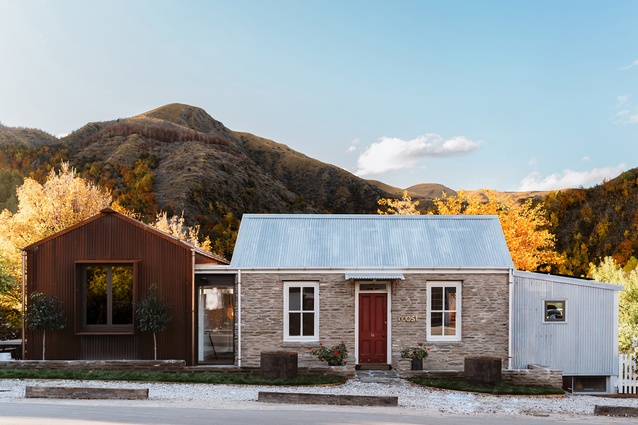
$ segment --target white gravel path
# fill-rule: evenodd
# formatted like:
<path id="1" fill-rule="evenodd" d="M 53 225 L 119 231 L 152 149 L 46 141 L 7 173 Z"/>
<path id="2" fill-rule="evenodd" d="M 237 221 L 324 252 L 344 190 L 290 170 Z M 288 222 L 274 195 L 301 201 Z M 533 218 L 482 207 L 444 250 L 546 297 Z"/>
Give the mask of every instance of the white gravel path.
<path id="1" fill-rule="evenodd" d="M 428 413 L 479 414 L 534 415 L 534 416 L 559 415 L 580 416 L 593 414 L 595 405 L 612 405 L 634 407 L 638 408 L 638 398 L 604 398 L 592 396 L 568 394 L 564 397 L 493 396 L 423 388 L 406 381 L 396 384 L 386 384 L 368 383 L 352 380 L 342 385 L 297 387 L 226 385 L 143 383 L 139 382 L 50 380 L 0 380 L 0 399 L 5 401 L 23 399 L 26 386 L 57 386 L 111 388 L 148 388 L 150 401 L 172 404 L 186 402 L 198 405 L 203 404 L 230 407 L 243 403 L 257 401 L 258 391 L 295 392 L 301 393 L 398 396 L 400 408 Z"/>

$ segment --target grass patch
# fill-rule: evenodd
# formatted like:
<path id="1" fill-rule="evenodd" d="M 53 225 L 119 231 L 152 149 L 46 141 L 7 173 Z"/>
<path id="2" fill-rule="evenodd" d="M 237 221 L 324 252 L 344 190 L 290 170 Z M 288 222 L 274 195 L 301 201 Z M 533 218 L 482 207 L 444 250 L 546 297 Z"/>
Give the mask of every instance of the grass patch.
<path id="1" fill-rule="evenodd" d="M 504 383 L 500 383 L 492 385 L 482 385 L 472 384 L 462 380 L 436 379 L 414 377 L 409 379 L 413 383 L 423 386 L 444 389 L 469 392 L 485 393 L 499 395 L 561 395 L 565 392 L 560 389 L 532 386 L 516 385 Z"/>
<path id="2" fill-rule="evenodd" d="M 333 375 L 307 376 L 299 376 L 294 379 L 273 379 L 263 378 L 259 375 L 247 374 L 201 373 L 136 372 L 132 371 L 107 371 L 24 369 L 5 369 L 0 371 L 0 379 L 49 379 L 127 381 L 175 383 L 194 383 L 240 385 L 261 385 L 294 386 L 341 384 L 345 382 L 346 378 Z"/>

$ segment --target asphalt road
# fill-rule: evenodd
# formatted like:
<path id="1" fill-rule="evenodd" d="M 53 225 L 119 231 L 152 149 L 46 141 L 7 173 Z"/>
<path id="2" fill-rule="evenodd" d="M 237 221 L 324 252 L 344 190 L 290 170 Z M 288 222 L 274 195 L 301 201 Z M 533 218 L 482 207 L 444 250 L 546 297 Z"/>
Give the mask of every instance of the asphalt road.
<path id="1" fill-rule="evenodd" d="M 635 418 L 618 418 L 587 416 L 574 417 L 562 415 L 543 417 L 495 415 L 425 415 L 415 409 L 397 408 L 330 406 L 303 406 L 250 402 L 219 405 L 207 405 L 203 403 L 163 403 L 155 401 L 109 401 L 24 399 L 0 402 L 0 424 L 5 425 L 147 425 L 173 425 L 177 424 L 192 425 L 214 424 L 251 425 L 329 425 L 352 424 L 387 425 L 404 424 L 471 425 L 537 425 L 565 423 L 573 425 L 610 424 L 635 424 Z"/>

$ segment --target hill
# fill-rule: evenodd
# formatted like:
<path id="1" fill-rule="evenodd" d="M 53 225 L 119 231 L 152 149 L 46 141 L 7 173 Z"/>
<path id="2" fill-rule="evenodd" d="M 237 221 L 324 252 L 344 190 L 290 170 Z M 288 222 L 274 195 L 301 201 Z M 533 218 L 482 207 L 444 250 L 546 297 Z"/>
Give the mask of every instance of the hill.
<path id="1" fill-rule="evenodd" d="M 604 256 L 613 256 L 618 264 L 624 266 L 632 257 L 638 257 L 638 167 L 625 172 L 616 178 L 587 189 L 568 189 L 550 193 L 543 199 L 552 225 L 551 229 L 557 239 L 556 249 L 566 255 L 566 264 L 560 269 L 555 271 L 577 276 L 587 276 L 590 263 L 598 264 Z"/>
<path id="2" fill-rule="evenodd" d="M 151 220 L 160 209 L 177 215 L 184 211 L 187 224 L 199 223 L 204 233 L 215 239 L 226 238 L 230 244 L 240 217 L 245 213 L 375 213 L 378 198 L 391 196 L 375 185 L 340 168 L 308 157 L 282 144 L 247 133 L 233 132 L 200 108 L 181 104 L 170 104 L 130 118 L 90 123 L 60 140 L 44 136 L 31 146 L 42 147 L 29 152 L 25 163 L 25 144 L 17 152 L 8 142 L 1 146 L 0 168 L 43 177 L 48 170 L 66 159 L 83 176 L 111 190 L 114 196 L 123 206 L 140 214 L 143 219 Z M 230 255 L 231 245 L 223 247 L 225 255 Z"/>
<path id="3" fill-rule="evenodd" d="M 41 130 L 26 128 L 18 128 L 8 127 L 0 124 L 0 146 L 18 146 L 23 147 L 36 148 L 57 143 L 59 139 Z"/>
<path id="4" fill-rule="evenodd" d="M 522 202 L 530 198 L 542 200 L 551 192 L 547 191 L 537 191 L 515 192 L 503 192 L 495 191 L 497 201 L 501 203 L 506 203 L 507 201 L 511 201 Z M 467 190 L 465 192 L 468 197 L 478 197 L 487 203 L 487 198 L 483 192 L 479 190 Z"/>
<path id="5" fill-rule="evenodd" d="M 243 213 L 376 213 L 379 198 L 400 198 L 403 190 L 375 180 L 364 180 L 338 167 L 313 159 L 282 144 L 249 133 L 232 131 L 198 107 L 175 103 L 163 106 L 130 118 L 90 123 L 60 140 L 40 130 L 0 127 L 0 206 L 14 210 L 17 204 L 15 188 L 26 175 L 42 181 L 50 169 L 64 160 L 70 162 L 82 176 L 110 189 L 117 200 L 149 222 L 160 209 L 175 215 L 184 211 L 187 225 L 200 224 L 203 233 L 211 237 L 216 251 L 229 257 L 232 251 L 239 221 Z M 589 189 L 568 189 L 555 192 L 498 193 L 498 196 L 521 200 L 531 197 L 546 204 L 547 213 L 557 238 L 557 249 L 566 255 L 566 264 L 553 272 L 586 276 L 589 262 L 597 262 L 606 255 L 612 255 L 623 265 L 633 256 L 638 257 L 638 172 L 635 168 L 614 179 Z M 421 212 L 429 210 L 432 198 L 457 194 L 454 190 L 440 184 L 424 183 L 406 188 L 413 200 L 418 200 Z"/>

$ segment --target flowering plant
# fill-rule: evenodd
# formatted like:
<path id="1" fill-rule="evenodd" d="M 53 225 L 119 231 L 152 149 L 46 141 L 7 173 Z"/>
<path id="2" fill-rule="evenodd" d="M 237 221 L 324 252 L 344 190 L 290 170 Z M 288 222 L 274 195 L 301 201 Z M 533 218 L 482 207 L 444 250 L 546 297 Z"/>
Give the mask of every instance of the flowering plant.
<path id="1" fill-rule="evenodd" d="M 346 347 L 343 341 L 341 343 L 329 349 L 320 342 L 319 347 L 308 347 L 310 354 L 316 356 L 319 360 L 327 362 L 329 366 L 341 366 L 345 364 L 345 360 L 348 354 L 348 351 Z"/>
<path id="2" fill-rule="evenodd" d="M 401 357 L 405 358 L 418 359 L 423 359 L 427 358 L 429 354 L 430 348 L 424 347 L 423 343 L 417 343 L 417 347 L 410 347 L 406 348 L 401 351 Z"/>

